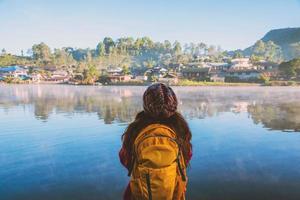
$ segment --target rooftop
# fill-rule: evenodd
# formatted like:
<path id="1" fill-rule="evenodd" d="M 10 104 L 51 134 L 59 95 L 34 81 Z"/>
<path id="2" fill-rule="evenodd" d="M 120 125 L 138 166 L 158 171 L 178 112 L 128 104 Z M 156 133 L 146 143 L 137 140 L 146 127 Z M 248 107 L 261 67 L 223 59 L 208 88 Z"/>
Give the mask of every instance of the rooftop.
<path id="1" fill-rule="evenodd" d="M 0 72 L 13 72 L 19 70 L 25 70 L 19 66 L 6 66 L 4 67 L 0 67 Z"/>
<path id="2" fill-rule="evenodd" d="M 229 72 L 239 72 L 237 73 L 246 72 L 254 72 L 258 73 L 262 71 L 254 69 L 230 69 L 226 71 Z"/>
<path id="3" fill-rule="evenodd" d="M 182 69 L 183 74 L 185 72 L 190 72 L 194 73 L 201 72 L 209 72 L 210 68 L 206 67 L 202 67 L 196 68 L 189 67 L 187 68 Z"/>

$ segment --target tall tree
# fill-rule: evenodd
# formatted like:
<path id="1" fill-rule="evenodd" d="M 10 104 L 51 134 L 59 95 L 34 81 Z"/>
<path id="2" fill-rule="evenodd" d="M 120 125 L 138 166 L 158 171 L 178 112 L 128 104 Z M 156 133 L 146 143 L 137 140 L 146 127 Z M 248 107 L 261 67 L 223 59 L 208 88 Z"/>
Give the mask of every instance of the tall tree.
<path id="1" fill-rule="evenodd" d="M 208 55 L 213 56 L 217 53 L 217 51 L 216 46 L 212 45 L 209 46 L 207 52 L 208 50 Z"/>
<path id="2" fill-rule="evenodd" d="M 181 44 L 177 41 L 175 41 L 173 45 L 173 51 L 175 55 L 180 55 L 182 53 L 182 49 Z"/>
<path id="3" fill-rule="evenodd" d="M 49 63 L 51 60 L 51 51 L 49 46 L 42 42 L 43 43 L 33 45 L 32 50 L 33 55 L 33 59 L 37 60 L 38 61 L 43 62 L 45 64 Z"/>
<path id="4" fill-rule="evenodd" d="M 266 44 L 265 58 L 268 60 L 273 61 L 280 61 L 282 59 L 282 55 L 281 48 L 272 41 L 268 41 Z"/>
<path id="5" fill-rule="evenodd" d="M 86 84 L 93 84 L 98 79 L 100 74 L 96 67 L 94 65 L 90 65 L 90 63 L 85 70 L 84 68 L 83 74 L 84 80 L 83 82 Z"/>
<path id="6" fill-rule="evenodd" d="M 164 43 L 164 48 L 166 52 L 167 53 L 171 53 L 172 47 L 172 45 L 170 41 L 169 40 L 165 40 Z"/>
<path id="7" fill-rule="evenodd" d="M 1 51 L 1 55 L 5 55 L 6 53 L 6 49 L 4 47 Z"/>
<path id="8" fill-rule="evenodd" d="M 295 43 L 291 44 L 289 49 L 290 49 L 291 54 L 293 58 L 297 58 L 300 57 L 300 42 Z"/>
<path id="9" fill-rule="evenodd" d="M 60 49 L 54 49 L 53 59 L 53 63 L 57 66 L 69 66 L 75 64 L 75 60 L 73 58 L 72 53 L 68 51 L 68 48 L 64 48 Z"/>
<path id="10" fill-rule="evenodd" d="M 112 53 L 113 51 L 114 46 L 115 48 L 115 44 L 112 38 L 110 37 L 105 37 L 103 41 L 103 43 L 105 47 L 105 53 L 108 55 Z"/>
<path id="11" fill-rule="evenodd" d="M 263 59 L 277 62 L 282 60 L 282 55 L 281 48 L 272 41 L 264 42 L 262 40 L 258 40 L 254 45 L 252 48 L 252 53 L 251 57 L 256 60 Z"/>
<path id="12" fill-rule="evenodd" d="M 242 51 L 240 50 L 238 50 L 234 52 L 233 58 L 240 58 L 244 57 Z"/>
<path id="13" fill-rule="evenodd" d="M 207 48 L 207 45 L 205 43 L 201 42 L 199 45 L 199 49 L 203 51 L 201 52 L 204 54 L 208 53 L 206 52 Z"/>
<path id="14" fill-rule="evenodd" d="M 265 53 L 265 48 L 266 50 L 265 43 L 261 40 L 259 40 L 254 44 L 253 49 L 253 53 L 257 56 L 261 56 L 263 57 Z"/>
<path id="15" fill-rule="evenodd" d="M 96 47 L 96 55 L 94 56 L 99 57 L 100 57 L 104 55 L 105 55 L 105 46 L 103 42 L 99 42 Z"/>

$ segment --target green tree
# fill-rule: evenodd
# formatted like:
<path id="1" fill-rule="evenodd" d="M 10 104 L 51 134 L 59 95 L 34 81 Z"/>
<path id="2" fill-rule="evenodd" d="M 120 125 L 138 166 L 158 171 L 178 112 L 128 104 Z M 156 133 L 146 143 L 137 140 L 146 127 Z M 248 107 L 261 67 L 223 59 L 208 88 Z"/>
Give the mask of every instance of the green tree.
<path id="1" fill-rule="evenodd" d="M 100 57 L 105 55 L 105 46 L 103 42 L 99 42 L 97 45 L 96 50 L 96 57 Z"/>
<path id="2" fill-rule="evenodd" d="M 152 59 L 150 59 L 144 62 L 144 66 L 148 67 L 146 68 L 151 68 L 155 66 L 156 64 L 156 62 Z"/>
<path id="3" fill-rule="evenodd" d="M 32 54 L 33 58 L 34 59 L 40 62 L 40 63 L 47 64 L 51 61 L 51 57 L 52 57 L 50 48 L 46 44 L 42 42 L 43 43 L 33 45 L 32 50 L 33 56 Z"/>
<path id="4" fill-rule="evenodd" d="M 265 43 L 261 40 L 259 40 L 254 44 L 253 49 L 253 53 L 257 56 L 265 57 L 264 56 L 266 50 Z"/>
<path id="5" fill-rule="evenodd" d="M 6 49 L 4 47 L 1 51 L 1 55 L 5 55 L 6 53 Z"/>
<path id="6" fill-rule="evenodd" d="M 254 58 L 264 59 L 267 60 L 271 61 L 278 62 L 282 60 L 282 52 L 280 46 L 276 45 L 273 41 L 263 42 L 262 40 L 258 40 L 254 45 L 252 48 L 252 53 L 251 57 L 254 56 Z"/>
<path id="7" fill-rule="evenodd" d="M 282 59 L 282 55 L 281 48 L 272 41 L 268 41 L 266 44 L 265 57 L 267 60 L 272 61 L 280 61 Z"/>
<path id="8" fill-rule="evenodd" d="M 295 43 L 291 44 L 289 50 L 290 48 L 291 56 L 294 58 L 300 57 L 300 42 Z"/>
<path id="9" fill-rule="evenodd" d="M 208 51 L 208 55 L 213 56 L 217 53 L 217 49 L 216 46 L 212 45 L 210 45 L 207 50 Z"/>
<path id="10" fill-rule="evenodd" d="M 233 58 L 243 58 L 243 55 L 242 51 L 238 50 L 234 52 Z"/>
<path id="11" fill-rule="evenodd" d="M 279 66 L 279 69 L 283 76 L 284 75 L 286 78 L 291 79 L 292 79 L 300 76 L 300 58 L 296 59 L 294 59 L 286 62 L 282 62 Z"/>
<path id="12" fill-rule="evenodd" d="M 199 47 L 199 48 L 204 55 L 208 54 L 207 53 L 207 45 L 204 43 L 202 41 L 199 45 L 198 43 Z"/>
<path id="13" fill-rule="evenodd" d="M 67 48 L 63 48 L 61 49 L 54 49 L 54 53 L 52 59 L 53 57 L 53 63 L 57 66 L 69 66 L 73 64 L 75 64 L 75 60 L 74 60 L 72 55 L 70 51 L 69 53 Z"/>
<path id="14" fill-rule="evenodd" d="M 173 53 L 176 55 L 180 55 L 182 53 L 182 49 L 181 44 L 177 41 L 175 41 L 173 45 Z"/>
<path id="15" fill-rule="evenodd" d="M 128 65 L 124 64 L 122 67 L 122 73 L 126 75 L 130 74 L 130 70 Z"/>
<path id="16" fill-rule="evenodd" d="M 86 60 L 89 49 L 80 49 L 82 48 L 76 49 L 70 48 L 68 47 L 66 51 L 69 52 L 71 52 L 72 57 L 77 61 L 80 62 L 80 61 L 84 61 Z"/>
<path id="17" fill-rule="evenodd" d="M 270 77 L 264 74 L 261 74 L 259 77 L 260 81 L 265 84 L 266 84 L 270 81 Z"/>
<path id="18" fill-rule="evenodd" d="M 165 40 L 163 45 L 165 50 L 165 53 L 171 53 L 172 49 L 172 45 L 170 41 L 169 40 Z"/>
<path id="19" fill-rule="evenodd" d="M 165 66 L 169 66 L 172 60 L 172 56 L 169 52 L 169 54 L 166 54 L 162 55 L 160 59 L 162 65 L 163 64 Z"/>
<path id="20" fill-rule="evenodd" d="M 16 64 L 16 57 L 10 54 L 5 54 L 1 56 L 0 57 L 0 66 L 6 66 L 14 64 Z"/>
<path id="21" fill-rule="evenodd" d="M 110 37 L 105 37 L 103 41 L 103 42 L 105 49 L 105 53 L 108 55 L 112 53 L 115 46 L 115 44 L 112 38 Z"/>
<path id="22" fill-rule="evenodd" d="M 264 59 L 264 57 L 263 56 L 259 56 L 254 54 L 253 53 L 250 57 L 251 62 L 259 62 L 259 61 Z"/>
<path id="23" fill-rule="evenodd" d="M 91 63 L 92 61 L 92 51 L 89 49 L 88 48 L 86 55 L 85 61 L 88 63 Z"/>
<path id="24" fill-rule="evenodd" d="M 83 79 L 84 77 L 83 83 L 86 84 L 92 84 L 96 82 L 99 77 L 100 74 L 96 67 L 93 65 L 88 65 L 86 69 L 84 69 L 83 74 Z"/>

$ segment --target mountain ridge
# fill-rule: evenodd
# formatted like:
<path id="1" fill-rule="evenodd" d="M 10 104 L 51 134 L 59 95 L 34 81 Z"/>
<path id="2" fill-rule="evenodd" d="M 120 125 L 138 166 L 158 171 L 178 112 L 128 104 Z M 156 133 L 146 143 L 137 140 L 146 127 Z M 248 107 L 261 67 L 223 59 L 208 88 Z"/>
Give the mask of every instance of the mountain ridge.
<path id="1" fill-rule="evenodd" d="M 267 32 L 260 40 L 266 43 L 270 41 L 274 42 L 277 45 L 281 48 L 282 53 L 285 60 L 289 60 L 300 56 L 300 27 L 289 27 L 287 28 L 273 29 Z M 251 56 L 255 45 L 253 45 L 243 50 L 243 54 L 249 56 Z"/>

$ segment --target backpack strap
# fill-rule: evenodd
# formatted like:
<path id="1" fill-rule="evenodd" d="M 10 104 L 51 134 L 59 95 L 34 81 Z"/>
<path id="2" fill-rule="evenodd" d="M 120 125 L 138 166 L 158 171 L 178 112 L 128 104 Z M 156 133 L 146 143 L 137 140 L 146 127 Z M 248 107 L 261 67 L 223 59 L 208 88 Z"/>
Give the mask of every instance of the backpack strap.
<path id="1" fill-rule="evenodd" d="M 181 165 L 181 149 L 179 146 L 179 150 L 178 155 L 176 160 L 178 167 L 182 180 L 183 181 L 185 182 L 186 180 L 186 176 L 183 169 Z"/>
<path id="2" fill-rule="evenodd" d="M 127 174 L 129 178 L 131 176 L 135 163 L 135 158 L 136 160 L 135 156 L 132 156 L 132 160 L 130 165 L 128 169 L 128 174 Z"/>

